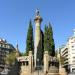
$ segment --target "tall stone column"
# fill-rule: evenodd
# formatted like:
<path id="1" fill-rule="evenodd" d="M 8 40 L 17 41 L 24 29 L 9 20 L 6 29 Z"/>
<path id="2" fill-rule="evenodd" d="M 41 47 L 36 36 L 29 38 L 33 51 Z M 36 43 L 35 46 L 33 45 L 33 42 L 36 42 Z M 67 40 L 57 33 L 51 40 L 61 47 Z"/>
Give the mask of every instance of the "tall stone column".
<path id="1" fill-rule="evenodd" d="M 35 34 L 34 47 L 34 60 L 35 66 L 36 68 L 37 60 L 38 59 L 40 58 L 37 58 L 38 53 L 36 52 L 41 49 L 40 48 L 41 42 L 40 44 L 41 36 L 41 32 L 40 27 L 42 20 L 42 19 L 39 14 L 39 11 L 37 9 L 36 15 L 34 20 L 35 24 Z"/>
<path id="2" fill-rule="evenodd" d="M 44 75 L 47 71 L 48 73 L 48 68 L 49 58 L 48 51 L 45 51 L 44 54 Z"/>
<path id="3" fill-rule="evenodd" d="M 32 51 L 29 51 L 29 72 L 31 73 L 33 70 L 33 58 Z"/>

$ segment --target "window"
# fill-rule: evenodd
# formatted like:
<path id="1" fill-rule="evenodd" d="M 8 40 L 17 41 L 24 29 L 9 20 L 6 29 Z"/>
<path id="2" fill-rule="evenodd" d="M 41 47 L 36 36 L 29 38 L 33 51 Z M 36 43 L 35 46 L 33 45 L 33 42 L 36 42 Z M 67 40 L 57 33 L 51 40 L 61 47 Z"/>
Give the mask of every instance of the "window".
<path id="1" fill-rule="evenodd" d="M 9 48 L 10 48 L 9 44 L 8 47 Z"/>
<path id="2" fill-rule="evenodd" d="M 74 48 L 74 46 L 71 47 Z"/>
<path id="3" fill-rule="evenodd" d="M 74 50 L 75 50 L 75 49 L 71 49 Z"/>
<path id="4" fill-rule="evenodd" d="M 71 61 L 74 63 L 75 63 L 75 60 Z"/>
<path id="5" fill-rule="evenodd" d="M 27 67 L 29 64 L 27 60 L 26 63 Z"/>
<path id="6" fill-rule="evenodd" d="M 0 46 L 1 48 L 1 43 Z"/>
<path id="7" fill-rule="evenodd" d="M 5 47 L 4 43 L 2 46 L 3 47 Z"/>
<path id="8" fill-rule="evenodd" d="M 75 73 L 75 68 L 73 68 L 72 71 L 72 73 Z"/>
<path id="9" fill-rule="evenodd" d="M 75 58 L 74 56 L 73 58 Z"/>

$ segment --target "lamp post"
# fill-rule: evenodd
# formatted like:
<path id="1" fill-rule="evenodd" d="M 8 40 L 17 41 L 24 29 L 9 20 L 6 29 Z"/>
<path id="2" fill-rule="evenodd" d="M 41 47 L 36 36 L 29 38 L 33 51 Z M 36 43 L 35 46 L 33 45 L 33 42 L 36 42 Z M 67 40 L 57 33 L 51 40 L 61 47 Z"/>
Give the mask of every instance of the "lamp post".
<path id="1" fill-rule="evenodd" d="M 39 59 L 37 59 L 37 64 L 38 62 L 37 66 L 38 74 L 39 75 Z"/>

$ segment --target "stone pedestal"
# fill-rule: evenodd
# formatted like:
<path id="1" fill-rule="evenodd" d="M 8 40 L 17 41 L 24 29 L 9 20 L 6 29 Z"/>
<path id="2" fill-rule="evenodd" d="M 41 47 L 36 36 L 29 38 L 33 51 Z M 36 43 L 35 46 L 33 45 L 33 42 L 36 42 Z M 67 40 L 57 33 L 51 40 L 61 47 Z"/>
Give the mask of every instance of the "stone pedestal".
<path id="1" fill-rule="evenodd" d="M 17 58 L 17 59 L 21 66 L 19 67 L 21 68 L 20 71 L 20 75 L 31 75 L 31 74 L 33 71 L 33 58 L 32 51 L 29 51 L 29 55 L 27 56 L 22 56 Z"/>
<path id="2" fill-rule="evenodd" d="M 30 74 L 33 70 L 33 58 L 32 51 L 29 51 L 29 68 Z"/>
<path id="3" fill-rule="evenodd" d="M 58 67 L 54 66 L 50 66 L 48 73 L 48 75 L 59 75 L 59 71 Z"/>
<path id="4" fill-rule="evenodd" d="M 45 51 L 44 54 L 44 74 L 48 72 L 48 66 L 49 58 L 48 51 Z"/>

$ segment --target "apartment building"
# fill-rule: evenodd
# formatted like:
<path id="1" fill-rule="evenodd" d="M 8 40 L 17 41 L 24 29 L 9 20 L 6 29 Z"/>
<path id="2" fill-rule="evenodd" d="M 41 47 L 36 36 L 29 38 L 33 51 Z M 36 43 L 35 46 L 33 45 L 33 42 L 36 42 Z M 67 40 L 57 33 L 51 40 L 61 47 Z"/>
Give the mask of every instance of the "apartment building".
<path id="1" fill-rule="evenodd" d="M 74 73 L 75 73 L 75 28 L 74 31 L 74 35 L 69 38 L 65 46 L 61 48 L 61 57 L 62 55 L 65 59 L 64 61 L 64 65 L 68 70 L 69 72 Z"/>
<path id="2" fill-rule="evenodd" d="M 5 65 L 5 61 L 6 55 L 10 53 L 11 52 L 15 51 L 15 49 L 12 44 L 8 43 L 5 39 L 0 39 L 0 66 L 4 66 Z"/>

